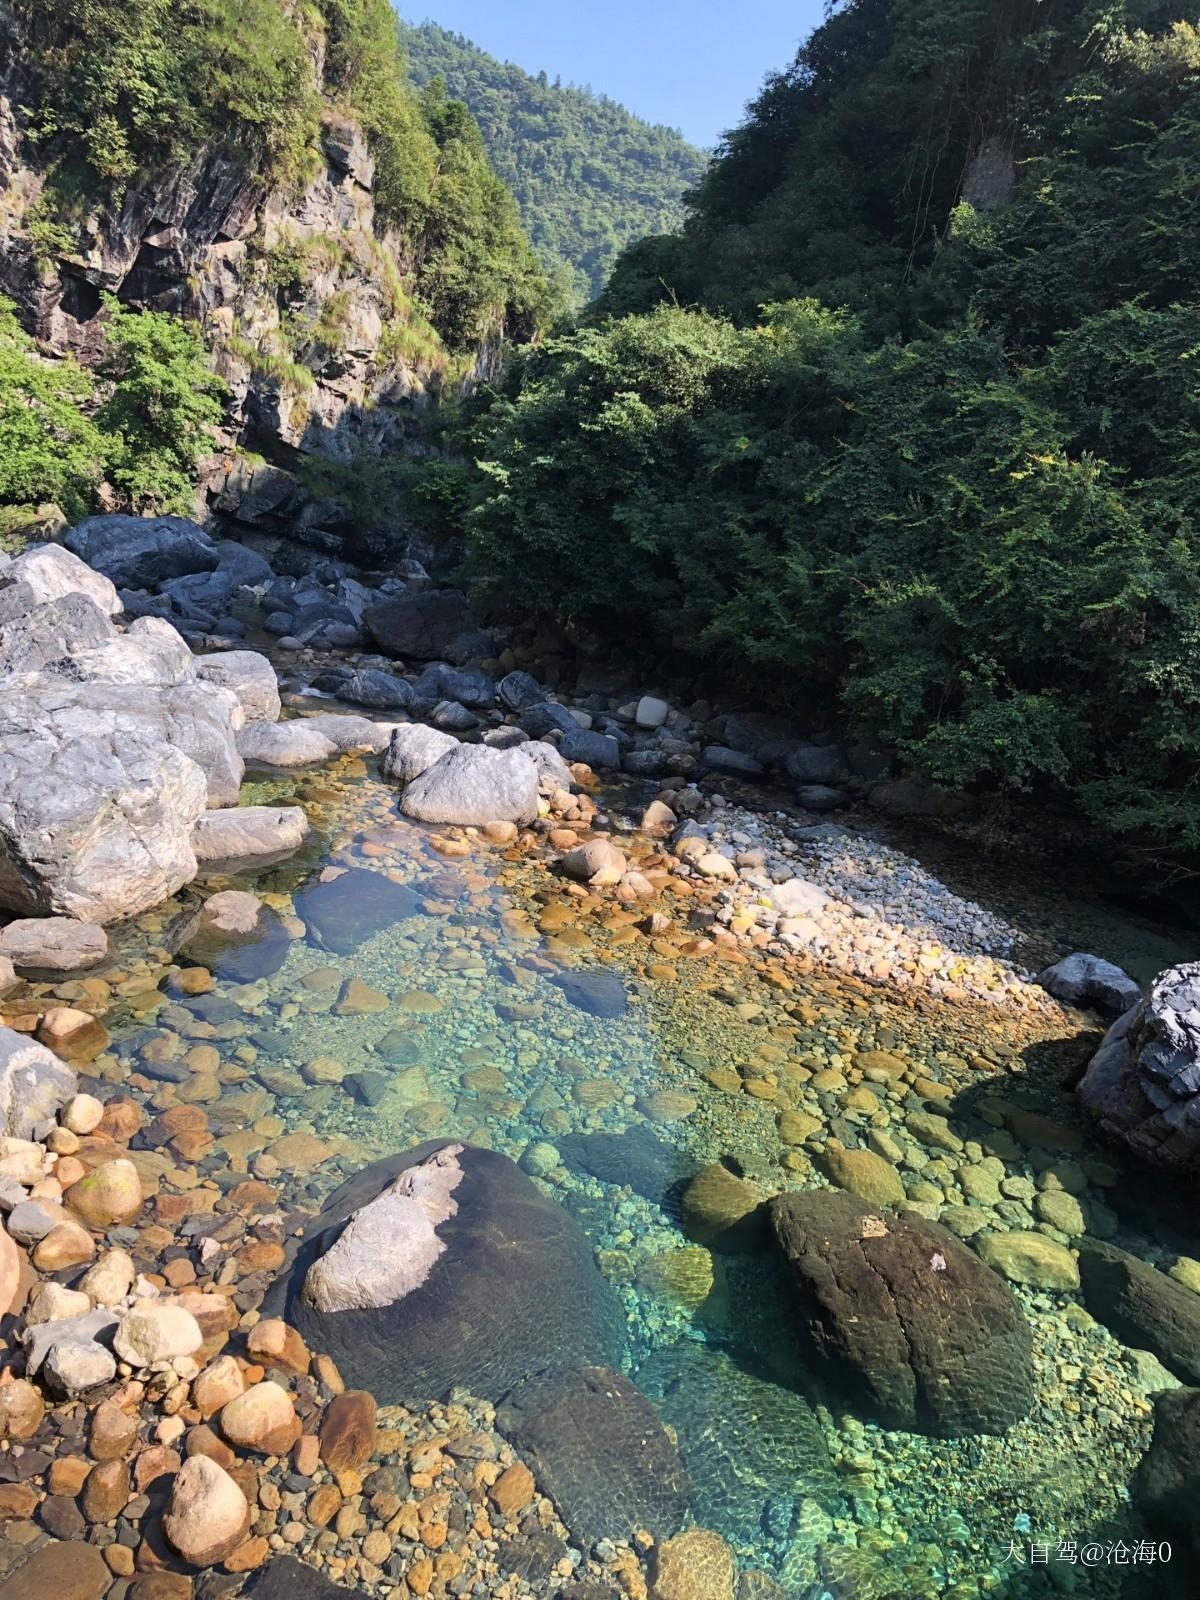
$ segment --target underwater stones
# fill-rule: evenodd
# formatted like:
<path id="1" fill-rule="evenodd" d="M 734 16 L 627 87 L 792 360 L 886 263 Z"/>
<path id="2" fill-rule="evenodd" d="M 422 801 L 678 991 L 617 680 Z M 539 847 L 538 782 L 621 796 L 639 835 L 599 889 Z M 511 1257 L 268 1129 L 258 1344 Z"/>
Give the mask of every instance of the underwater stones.
<path id="1" fill-rule="evenodd" d="M 1200 961 L 1170 968 L 1158 974 L 1144 997 L 1112 1025 L 1090 1063 L 1077 1089 L 1079 1099 L 1098 1121 L 1101 1128 L 1144 1159 L 1159 1165 L 1200 1172 Z"/>
<path id="2" fill-rule="evenodd" d="M 654 1296 L 669 1300 L 693 1312 L 700 1308 L 712 1292 L 715 1282 L 714 1259 L 712 1253 L 700 1245 L 684 1245 L 662 1251 L 645 1259 L 637 1268 L 636 1279 L 638 1286 Z"/>
<path id="3" fill-rule="evenodd" d="M 564 995 L 571 1004 L 591 1015 L 604 1019 L 615 1019 L 627 1011 L 628 1001 L 624 980 L 615 972 L 597 968 L 572 968 L 557 973 L 550 980 Z"/>
<path id="4" fill-rule="evenodd" d="M 526 823 L 538 816 L 538 768 L 517 748 L 500 751 L 487 746 L 457 744 L 405 786 L 399 806 L 405 815 L 423 822 L 480 826 L 495 819 Z"/>
<path id="5" fill-rule="evenodd" d="M 1185 1383 L 1200 1384 L 1200 1296 L 1125 1251 L 1088 1239 L 1080 1246 L 1079 1265 L 1083 1301 L 1088 1311 L 1127 1345 L 1151 1351 L 1167 1368 Z"/>
<path id="6" fill-rule="evenodd" d="M 614 1185 L 627 1185 L 636 1193 L 658 1205 L 664 1204 L 670 1191 L 692 1171 L 691 1163 L 678 1151 L 665 1143 L 647 1127 L 636 1125 L 621 1133 L 599 1132 L 565 1135 L 556 1140 L 559 1153 L 565 1165 Z"/>
<path id="7" fill-rule="evenodd" d="M 907 1197 L 898 1172 L 891 1164 L 870 1150 L 827 1146 L 817 1160 L 818 1167 L 838 1186 L 853 1193 L 873 1205 L 890 1206 L 902 1204 Z"/>
<path id="8" fill-rule="evenodd" d="M 945 1437 L 974 1433 L 1001 1433 L 1028 1413 L 1033 1397 L 1031 1334 L 1021 1308 L 1001 1278 L 942 1227 L 908 1213 L 882 1216 L 852 1194 L 815 1191 L 780 1195 L 769 1206 L 770 1221 L 791 1293 L 804 1353 L 850 1401 L 884 1426 Z"/>
<path id="9" fill-rule="evenodd" d="M 334 1396 L 323 1415 L 319 1432 L 320 1460 L 334 1473 L 364 1468 L 377 1447 L 377 1406 L 373 1396 L 364 1390 L 347 1390 Z"/>
<path id="10" fill-rule="evenodd" d="M 695 1096 L 681 1089 L 664 1087 L 639 1097 L 636 1103 L 638 1111 L 650 1121 L 657 1124 L 669 1124 L 687 1119 L 697 1110 L 699 1103 Z"/>
<path id="11" fill-rule="evenodd" d="M 419 898 L 411 888 L 396 883 L 383 874 L 364 868 L 351 868 L 334 877 L 310 883 L 296 893 L 294 900 L 297 915 L 304 921 L 309 941 L 335 954 L 350 955 L 368 938 L 416 914 L 419 909 Z"/>
<path id="12" fill-rule="evenodd" d="M 445 1396 L 456 1385 L 497 1401 L 525 1379 L 550 1370 L 612 1361 L 620 1346 L 620 1313 L 613 1293 L 596 1269 L 590 1244 L 576 1223 L 507 1158 L 484 1148 L 438 1140 L 367 1167 L 332 1195 L 325 1211 L 310 1225 L 288 1278 L 272 1289 L 265 1311 L 283 1315 L 312 1348 L 329 1352 L 348 1383 L 370 1390 L 381 1403 L 420 1403 Z M 387 1195 L 398 1183 L 410 1190 L 403 1229 L 393 1223 L 398 1201 Z M 423 1221 L 421 1193 L 435 1198 Z"/>
<path id="13" fill-rule="evenodd" d="M 63 973 L 87 969 L 104 960 L 108 952 L 108 939 L 102 927 L 68 917 L 15 919 L 0 930 L 0 956 L 7 958 L 18 971 L 48 971 Z"/>
<path id="14" fill-rule="evenodd" d="M 706 1528 L 690 1528 L 663 1543 L 655 1554 L 653 1600 L 735 1600 L 736 1568 L 732 1551 L 720 1536 Z"/>
<path id="15" fill-rule="evenodd" d="M 1121 967 L 1092 954 L 1077 951 L 1040 972 L 1036 981 L 1056 998 L 1077 1006 L 1090 1006 L 1112 1017 L 1118 1017 L 1139 1001 L 1141 994 L 1139 985 Z"/>
<path id="16" fill-rule="evenodd" d="M 609 1366 L 586 1366 L 531 1380 L 510 1394 L 498 1412 L 497 1425 L 531 1464 L 539 1486 L 548 1494 L 573 1537 L 586 1547 L 603 1538 L 630 1540 L 637 1529 L 646 1529 L 659 1541 L 682 1527 L 688 1504 L 688 1484 L 680 1457 L 649 1400 L 621 1373 Z"/>
<path id="17" fill-rule="evenodd" d="M 1008 1232 L 989 1232 L 977 1234 L 974 1246 L 980 1258 L 1008 1281 L 1039 1288 L 1070 1292 L 1079 1286 L 1079 1268 L 1070 1251 L 1046 1235 L 1035 1231 L 1016 1230 Z"/>
<path id="18" fill-rule="evenodd" d="M 683 1192 L 681 1202 L 682 1227 L 689 1238 L 714 1250 L 732 1254 L 754 1252 L 764 1247 L 766 1240 L 765 1216 L 760 1195 L 754 1186 L 718 1162 L 702 1168 L 691 1180 Z"/>
<path id="19" fill-rule="evenodd" d="M 248 723 L 277 720 L 282 710 L 276 674 L 269 660 L 257 652 L 239 650 L 198 656 L 194 659 L 196 674 L 203 681 L 214 683 L 233 692 L 243 709 Z"/>
<path id="20" fill-rule="evenodd" d="M 114 1578 L 100 1551 L 92 1545 L 73 1538 L 44 1543 L 18 1565 L 6 1569 L 6 1576 L 0 1582 L 0 1600 L 100 1600 L 109 1590 Z"/>
<path id="21" fill-rule="evenodd" d="M 839 1488 L 825 1439 L 813 1409 L 802 1395 L 761 1376 L 716 1346 L 699 1346 L 690 1340 L 651 1352 L 635 1377 L 675 1436 L 691 1486 L 692 1512 L 698 1520 L 740 1543 L 760 1542 L 767 1508 L 806 1496 L 832 1509 L 838 1502 Z"/>
<path id="22" fill-rule="evenodd" d="M 39 1125 L 52 1119 L 61 1106 L 75 1093 L 76 1072 L 44 1046 L 34 1042 L 24 1034 L 0 1025 L 0 1133 L 19 1139 L 31 1139 Z"/>
<path id="23" fill-rule="evenodd" d="M 178 951 L 192 964 L 208 968 L 219 977 L 233 982 L 248 983 L 271 975 L 280 969 L 287 955 L 291 941 L 278 914 L 255 896 L 245 891 L 227 890 L 211 896 L 187 923 L 179 936 Z"/>
<path id="24" fill-rule="evenodd" d="M 222 862 L 266 861 L 289 853 L 299 847 L 310 832 L 307 816 L 301 807 L 246 806 L 207 810 L 198 818 L 193 831 L 193 846 L 198 862 Z"/>

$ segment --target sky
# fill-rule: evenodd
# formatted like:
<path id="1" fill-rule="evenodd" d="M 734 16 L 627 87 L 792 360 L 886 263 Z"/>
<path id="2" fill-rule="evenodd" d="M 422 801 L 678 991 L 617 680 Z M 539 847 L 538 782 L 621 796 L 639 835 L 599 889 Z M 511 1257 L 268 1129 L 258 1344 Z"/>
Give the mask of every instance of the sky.
<path id="1" fill-rule="evenodd" d="M 691 141 L 707 147 L 740 121 L 745 103 L 755 95 L 766 73 L 790 63 L 800 42 L 823 17 L 823 0 L 603 0 L 401 0 L 397 8 L 410 23 L 428 19 L 466 36 L 489 53 L 536 73 L 540 70 L 603 93 L 649 121 L 680 128 Z"/>

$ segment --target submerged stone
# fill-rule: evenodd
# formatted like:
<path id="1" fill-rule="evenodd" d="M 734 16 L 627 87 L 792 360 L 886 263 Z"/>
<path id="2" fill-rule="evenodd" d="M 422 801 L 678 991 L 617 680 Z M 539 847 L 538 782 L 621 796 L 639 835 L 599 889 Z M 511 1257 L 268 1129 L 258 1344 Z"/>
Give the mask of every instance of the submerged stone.
<path id="1" fill-rule="evenodd" d="M 608 1020 L 621 1016 L 626 1012 L 628 1004 L 625 983 L 617 973 L 596 968 L 575 968 L 558 973 L 551 980 L 571 1004 L 591 1015 Z"/>
<path id="2" fill-rule="evenodd" d="M 312 882 L 295 895 L 296 912 L 305 923 L 310 942 L 337 954 L 350 955 L 367 939 L 416 914 L 419 908 L 419 899 L 413 890 L 369 869 L 352 868 L 329 880 Z"/>

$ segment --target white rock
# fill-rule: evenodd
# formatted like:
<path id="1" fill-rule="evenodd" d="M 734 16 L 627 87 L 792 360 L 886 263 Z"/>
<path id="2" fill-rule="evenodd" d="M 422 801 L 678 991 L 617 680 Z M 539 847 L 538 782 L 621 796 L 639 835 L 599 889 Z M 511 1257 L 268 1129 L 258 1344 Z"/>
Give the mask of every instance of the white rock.
<path id="1" fill-rule="evenodd" d="M 78 1135 L 85 1136 L 93 1132 L 101 1122 L 104 1112 L 104 1105 L 95 1097 L 86 1093 L 77 1093 L 70 1099 L 64 1108 L 60 1119 L 63 1126 Z"/>
<path id="2" fill-rule="evenodd" d="M 280 717 L 281 703 L 276 674 L 269 660 L 258 652 L 236 650 L 227 652 L 202 655 L 195 658 L 196 671 L 201 680 L 217 684 L 232 691 L 237 697 L 245 713 L 247 723 L 262 721 L 274 722 Z"/>
<path id="3" fill-rule="evenodd" d="M 0 1026 L 0 1133 L 26 1141 L 42 1123 L 52 1120 L 62 1104 L 74 1094 L 76 1087 L 75 1071 L 45 1047 L 31 1040 L 28 1035 Z"/>
<path id="4" fill-rule="evenodd" d="M 650 695 L 643 695 L 637 703 L 635 714 L 636 725 L 648 729 L 654 729 L 664 725 L 670 713 L 669 703 L 661 699 Z"/>
<path id="5" fill-rule="evenodd" d="M 125 1314 L 114 1339 L 114 1349 L 122 1360 L 139 1369 L 193 1354 L 203 1344 L 203 1334 L 195 1318 L 190 1312 L 179 1306 L 138 1305 Z"/>
<path id="6" fill-rule="evenodd" d="M 173 1482 L 169 1502 L 163 1518 L 163 1527 L 167 1540 L 180 1556 L 197 1566 L 209 1566 L 225 1559 L 243 1540 L 250 1524 L 250 1508 L 245 1495 L 231 1476 L 213 1460 L 198 1454 L 188 1458 Z"/>
<path id="7" fill-rule="evenodd" d="M 204 812 L 198 820 L 193 833 L 193 845 L 198 862 L 233 861 L 282 855 L 298 848 L 311 831 L 307 816 L 301 807 L 246 806 L 216 809 Z"/>

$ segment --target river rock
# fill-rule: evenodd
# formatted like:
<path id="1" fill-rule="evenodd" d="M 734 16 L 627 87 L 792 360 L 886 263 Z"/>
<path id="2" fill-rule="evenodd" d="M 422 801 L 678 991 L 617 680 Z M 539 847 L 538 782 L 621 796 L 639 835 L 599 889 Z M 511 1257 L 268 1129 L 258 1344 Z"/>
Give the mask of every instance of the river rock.
<path id="1" fill-rule="evenodd" d="M 761 1248 L 766 1242 L 765 1217 L 760 1196 L 754 1186 L 716 1161 L 704 1167 L 692 1178 L 683 1192 L 681 1203 L 682 1226 L 687 1236 L 696 1242 L 723 1253 L 734 1254 L 752 1252 Z"/>
<path id="2" fill-rule="evenodd" d="M 817 1415 L 802 1395 L 773 1381 L 714 1346 L 701 1346 L 687 1340 L 652 1352 L 637 1371 L 636 1378 L 675 1437 L 690 1481 L 694 1517 L 737 1543 L 752 1544 L 759 1540 L 770 1508 L 806 1497 L 833 1511 L 839 1503 L 840 1486 Z"/>
<path id="3" fill-rule="evenodd" d="M 618 973 L 599 968 L 570 968 L 555 974 L 550 980 L 563 994 L 569 1003 L 593 1016 L 605 1019 L 613 1019 L 624 1015 L 628 1008 L 628 998 L 625 983 Z"/>
<path id="4" fill-rule="evenodd" d="M 422 822 L 482 825 L 490 821 L 529 822 L 538 815 L 538 770 L 519 748 L 499 751 L 486 746 L 456 744 L 405 786 L 399 805 L 404 814 Z"/>
<path id="5" fill-rule="evenodd" d="M 563 733 L 559 745 L 559 749 L 564 760 L 570 763 L 583 763 L 595 770 L 610 770 L 619 768 L 621 763 L 621 749 L 617 739 L 612 735 L 589 729 L 573 727 Z"/>
<path id="6" fill-rule="evenodd" d="M 99 1549 L 90 1544 L 73 1539 L 45 1542 L 30 1553 L 27 1545 L 22 1553 L 18 1547 L 12 1567 L 6 1565 L 6 1575 L 0 1582 L 0 1600 L 100 1600 L 109 1590 L 114 1578 Z"/>
<path id="7" fill-rule="evenodd" d="M 31 604 L 36 605 L 74 593 L 84 594 L 107 616 L 118 617 L 123 609 L 115 586 L 108 577 L 94 570 L 67 548 L 54 544 L 35 544 L 28 547 L 0 571 L 0 593 L 20 583 L 28 589 Z"/>
<path id="8" fill-rule="evenodd" d="M 69 661 L 76 653 L 106 644 L 114 637 L 112 621 L 85 595 L 70 594 L 29 606 L 27 592 L 22 585 L 0 593 L 0 676 L 35 674 L 61 661 Z M 2 608 L 20 604 L 17 614 L 6 617 Z"/>
<path id="9" fill-rule="evenodd" d="M 67 549 L 82 559 L 88 566 L 105 574 L 119 588 L 153 588 L 176 576 L 215 570 L 221 555 L 209 535 L 191 519 L 169 515 L 148 517 L 114 514 L 91 516 L 68 531 L 63 541 Z"/>
<path id="10" fill-rule="evenodd" d="M 771 1201 L 768 1215 L 794 1302 L 803 1352 L 836 1390 L 884 1426 L 943 1437 L 1002 1432 L 1026 1415 L 1033 1401 L 1032 1337 L 1021 1307 L 1003 1281 L 945 1229 L 911 1213 L 882 1215 L 848 1192 L 789 1192 Z"/>
<path id="11" fill-rule="evenodd" d="M 60 1108 L 75 1093 L 76 1072 L 46 1048 L 26 1035 L 0 1025 L 0 1129 L 5 1135 L 24 1140 L 32 1139 L 40 1126 L 52 1120 Z"/>
<path id="12" fill-rule="evenodd" d="M 140 1212 L 143 1200 L 141 1180 L 132 1161 L 121 1158 L 99 1165 L 70 1187 L 67 1198 L 70 1209 L 91 1227 L 101 1230 L 131 1222 Z"/>
<path id="13" fill-rule="evenodd" d="M 32 972 L 44 971 L 62 973 L 87 969 L 104 960 L 108 952 L 107 935 L 101 926 L 67 917 L 19 918 L 0 929 L 0 954 L 9 959 L 17 970 Z"/>
<path id="14" fill-rule="evenodd" d="M 190 964 L 207 968 L 219 977 L 243 984 L 274 974 L 284 964 L 291 941 L 278 914 L 251 893 L 229 889 L 211 896 L 186 924 L 177 939 L 177 950 Z"/>
<path id="15" fill-rule="evenodd" d="M 193 846 L 198 861 L 203 863 L 222 862 L 230 863 L 249 862 L 265 864 L 292 852 L 303 843 L 311 831 L 307 816 L 301 807 L 246 806 L 216 809 L 203 812 L 193 829 Z"/>
<path id="16" fill-rule="evenodd" d="M 404 593 L 366 610 L 363 615 L 363 622 L 375 643 L 388 655 L 428 661 L 446 658 L 449 645 L 468 626 L 469 612 L 466 596 L 459 590 L 424 589 Z"/>
<path id="17" fill-rule="evenodd" d="M 227 1402 L 220 1411 L 219 1422 L 222 1433 L 228 1442 L 236 1447 L 256 1451 L 262 1454 L 282 1456 L 290 1449 L 300 1428 L 291 1397 L 285 1389 L 270 1379 L 253 1384 Z"/>
<path id="18" fill-rule="evenodd" d="M 112 1381 L 116 1374 L 116 1362 L 112 1353 L 94 1340 L 69 1338 L 56 1341 L 47 1354 L 41 1369 L 46 1382 L 58 1393 L 72 1396 L 88 1392 Z"/>
<path id="19" fill-rule="evenodd" d="M 195 681 L 193 656 L 185 639 L 167 620 L 155 617 L 142 617 L 133 622 L 127 632 L 86 648 L 76 648 L 66 658 L 46 663 L 45 672 L 83 682 L 162 688 L 174 687 Z"/>
<path id="20" fill-rule="evenodd" d="M 530 673 L 520 670 L 514 670 L 501 679 L 496 688 L 497 698 L 506 710 L 517 713 L 545 700 L 545 690 Z"/>
<path id="21" fill-rule="evenodd" d="M 691 1528 L 668 1540 L 655 1552 L 653 1600 L 735 1600 L 736 1568 L 732 1551 L 718 1534 L 706 1528 Z"/>
<path id="22" fill-rule="evenodd" d="M 198 1566 L 210 1566 L 225 1559 L 243 1540 L 250 1524 L 250 1508 L 245 1495 L 235 1480 L 218 1464 L 206 1456 L 198 1454 L 188 1457 L 173 1482 L 167 1508 L 163 1518 L 163 1530 L 170 1545 L 184 1559 Z"/>
<path id="23" fill-rule="evenodd" d="M 567 1166 L 588 1173 L 604 1182 L 618 1186 L 626 1185 L 653 1203 L 668 1208 L 671 1192 L 694 1173 L 694 1162 L 673 1145 L 668 1145 L 644 1124 L 638 1124 L 620 1133 L 602 1131 L 561 1136 L 557 1139 L 558 1155 Z"/>
<path id="24" fill-rule="evenodd" d="M 264 765 L 288 769 L 331 760 L 339 748 L 330 737 L 312 724 L 314 719 L 293 719 L 283 722 L 250 722 L 237 734 L 238 750 L 244 760 Z"/>
<path id="25" fill-rule="evenodd" d="M 233 691 L 245 713 L 247 722 L 278 720 L 282 708 L 275 669 L 266 657 L 256 652 L 240 650 L 197 656 L 195 660 L 195 671 L 202 681 L 213 683 Z"/>
<path id="26" fill-rule="evenodd" d="M 444 662 L 434 662 L 425 668 L 413 686 L 416 696 L 423 701 L 448 701 L 476 709 L 490 708 L 495 701 L 496 687 L 490 676 L 481 670 L 462 670 L 451 666 Z"/>
<path id="27" fill-rule="evenodd" d="M 1090 1006 L 1112 1017 L 1120 1017 L 1141 998 L 1140 986 L 1121 967 L 1092 954 L 1077 951 L 1045 969 L 1038 976 L 1037 982 L 1056 998 L 1077 1006 Z"/>
<path id="28" fill-rule="evenodd" d="M 870 1150 L 827 1146 L 821 1155 L 818 1164 L 832 1182 L 873 1205 L 892 1206 L 904 1204 L 906 1194 L 898 1172 L 890 1163 Z"/>
<path id="29" fill-rule="evenodd" d="M 1145 1262 L 1113 1246 L 1086 1239 L 1080 1246 L 1079 1265 L 1083 1301 L 1088 1311 L 1126 1344 L 1150 1351 L 1184 1383 L 1200 1384 L 1200 1296 Z"/>
<path id="30" fill-rule="evenodd" d="M 498 1412 L 497 1426 L 531 1464 L 539 1488 L 550 1496 L 573 1538 L 587 1547 L 604 1538 L 629 1542 L 638 1529 L 647 1529 L 660 1541 L 683 1526 L 689 1500 L 689 1486 L 679 1454 L 650 1402 L 627 1377 L 610 1367 L 588 1366 L 532 1380 L 513 1391 Z"/>
<path id="31" fill-rule="evenodd" d="M 359 715 L 343 713 L 319 713 L 305 719 L 306 726 L 328 739 L 340 754 L 359 753 L 380 754 L 387 749 L 395 724 L 391 722 L 381 722 Z"/>
<path id="32" fill-rule="evenodd" d="M 392 730 L 388 749 L 383 759 L 382 770 L 384 776 L 406 784 L 418 777 L 444 755 L 458 746 L 459 741 L 450 734 L 424 724 L 400 724 Z"/>
<path id="33" fill-rule="evenodd" d="M 376 668 L 362 668 L 356 671 L 345 669 L 334 669 L 317 675 L 312 681 L 312 687 L 346 702 L 378 710 L 412 710 L 417 702 L 417 695 L 411 683 L 395 674 Z"/>
<path id="34" fill-rule="evenodd" d="M 132 916 L 167 898 L 196 874 L 191 828 L 209 800 L 210 782 L 190 750 L 184 719 L 171 713 L 138 715 L 113 698 L 146 692 L 118 686 L 90 686 L 22 679 L 0 701 L 0 760 L 6 775 L 0 794 L 0 904 L 25 915 L 64 914 L 103 925 Z M 214 742 L 221 738 L 220 708 L 209 707 Z M 182 686 L 165 697 L 194 693 L 199 686 Z M 223 692 L 205 689 L 205 699 Z"/>
<path id="35" fill-rule="evenodd" d="M 1098 1120 L 1101 1128 L 1143 1158 L 1160 1165 L 1200 1173 L 1200 961 L 1167 969 L 1154 978 L 1146 995 L 1110 1027 L 1078 1087 L 1079 1099 Z"/>
<path id="36" fill-rule="evenodd" d="M 382 873 L 363 868 L 352 868 L 328 880 L 311 882 L 295 894 L 295 912 L 305 923 L 309 941 L 333 953 L 349 956 L 368 938 L 416 914 L 420 907 L 420 899 L 411 887 L 396 883 Z"/>
<path id="37" fill-rule="evenodd" d="M 324 1212 L 309 1226 L 290 1274 L 269 1296 L 264 1312 L 283 1315 L 312 1348 L 330 1353 L 349 1384 L 369 1390 L 382 1403 L 422 1403 L 445 1396 L 456 1385 L 497 1401 L 526 1379 L 550 1370 L 611 1362 L 620 1343 L 620 1317 L 614 1294 L 595 1267 L 590 1244 L 573 1219 L 539 1191 L 512 1161 L 490 1150 L 436 1140 L 368 1167 L 332 1195 Z"/>
<path id="38" fill-rule="evenodd" d="M 119 1358 L 138 1369 L 196 1354 L 204 1340 L 204 1335 L 195 1317 L 182 1306 L 146 1302 L 135 1306 L 124 1315 L 114 1338 L 114 1348 Z"/>
<path id="39" fill-rule="evenodd" d="M 611 841 L 601 838 L 594 838 L 567 851 L 561 859 L 562 868 L 566 875 L 578 881 L 591 883 L 598 886 L 617 884 L 628 869 L 628 863 L 623 853 Z"/>
<path id="40" fill-rule="evenodd" d="M 1173 1565 L 1191 1565 L 1194 1571 L 1200 1569 L 1200 1388 L 1186 1388 L 1158 1392 L 1154 1397 L 1154 1430 L 1150 1446 L 1132 1483 L 1135 1504 L 1157 1536 L 1171 1541 L 1175 1547 Z M 1186 1575 L 1178 1592 L 1179 1600 L 1189 1593 Z"/>

